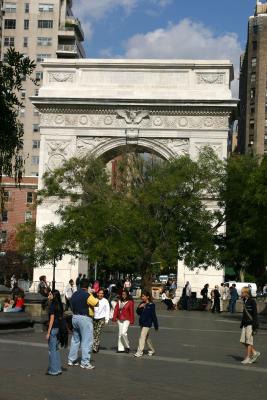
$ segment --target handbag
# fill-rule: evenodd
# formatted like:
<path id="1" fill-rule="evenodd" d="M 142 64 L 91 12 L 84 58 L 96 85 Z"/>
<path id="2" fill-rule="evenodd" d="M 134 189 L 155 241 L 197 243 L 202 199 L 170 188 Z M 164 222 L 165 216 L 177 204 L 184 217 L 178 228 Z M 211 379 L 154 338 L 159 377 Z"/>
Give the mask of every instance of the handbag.
<path id="1" fill-rule="evenodd" d="M 244 305 L 244 309 L 249 319 L 252 323 L 253 335 L 254 337 L 257 333 L 257 329 L 259 328 L 259 325 L 257 321 L 256 325 L 257 326 L 253 325 L 253 321 L 254 321 L 252 316 L 247 309 L 245 303 Z"/>

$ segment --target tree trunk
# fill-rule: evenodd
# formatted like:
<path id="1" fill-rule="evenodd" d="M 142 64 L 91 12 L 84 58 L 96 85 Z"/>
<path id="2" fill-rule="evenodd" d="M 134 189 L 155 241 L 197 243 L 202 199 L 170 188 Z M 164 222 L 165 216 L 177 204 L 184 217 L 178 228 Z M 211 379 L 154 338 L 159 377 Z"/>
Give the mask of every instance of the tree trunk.
<path id="1" fill-rule="evenodd" d="M 241 268 L 239 272 L 240 280 L 240 282 L 245 282 L 245 269 Z"/>
<path id="2" fill-rule="evenodd" d="M 151 263 L 146 263 L 145 265 L 144 263 L 141 269 L 141 277 L 142 275 L 141 286 L 142 290 L 151 292 L 152 284 L 152 268 Z"/>

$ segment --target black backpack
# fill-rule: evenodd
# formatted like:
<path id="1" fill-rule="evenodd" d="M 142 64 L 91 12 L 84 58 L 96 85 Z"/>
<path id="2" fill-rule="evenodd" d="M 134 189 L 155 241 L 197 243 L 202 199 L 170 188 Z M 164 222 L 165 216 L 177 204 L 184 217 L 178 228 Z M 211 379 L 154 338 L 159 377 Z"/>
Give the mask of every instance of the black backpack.
<path id="1" fill-rule="evenodd" d="M 66 319 L 65 319 L 64 316 L 60 317 L 58 321 L 59 321 L 59 331 L 57 336 L 61 347 L 67 348 L 68 344 L 68 331 Z"/>

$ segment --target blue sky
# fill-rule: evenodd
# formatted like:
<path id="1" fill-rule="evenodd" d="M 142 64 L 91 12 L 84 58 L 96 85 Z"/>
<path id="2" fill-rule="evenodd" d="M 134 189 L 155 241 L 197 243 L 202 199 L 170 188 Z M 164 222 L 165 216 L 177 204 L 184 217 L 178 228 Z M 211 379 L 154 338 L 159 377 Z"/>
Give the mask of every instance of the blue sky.
<path id="1" fill-rule="evenodd" d="M 235 66 L 236 75 L 238 74 L 239 64 L 239 57 L 245 46 L 246 41 L 248 17 L 253 14 L 256 0 L 143 0 L 73 0 L 73 11 L 81 19 L 86 35 L 85 45 L 87 57 L 94 58 L 124 57 L 131 58 L 174 58 L 209 59 L 231 59 Z"/>
<path id="2" fill-rule="evenodd" d="M 190 0 L 186 1 L 182 0 L 73 0 L 75 13 L 79 14 L 79 16 L 84 24 L 87 38 L 86 45 L 87 56 L 92 57 L 97 57 L 102 56 L 103 52 L 112 55 L 124 55 L 126 51 L 125 47 L 130 38 L 137 34 L 143 34 L 152 32 L 158 29 L 165 29 L 171 24 L 175 25 L 184 19 L 189 19 L 194 22 L 201 23 L 213 33 L 215 37 L 229 33 L 236 33 L 240 42 L 242 47 L 244 47 L 246 36 L 247 24 L 248 16 L 252 14 L 256 0 Z"/>

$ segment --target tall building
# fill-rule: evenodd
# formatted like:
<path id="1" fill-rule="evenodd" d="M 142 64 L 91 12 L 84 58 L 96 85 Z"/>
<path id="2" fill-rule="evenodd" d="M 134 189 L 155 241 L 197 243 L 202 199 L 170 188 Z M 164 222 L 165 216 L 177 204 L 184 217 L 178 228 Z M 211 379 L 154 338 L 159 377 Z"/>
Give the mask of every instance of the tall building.
<path id="1" fill-rule="evenodd" d="M 242 153 L 252 152 L 261 156 L 267 153 L 267 61 L 267 3 L 257 2 L 254 16 L 249 17 L 248 30 L 248 36 L 245 54 L 241 57 L 240 88 L 240 111 L 238 135 L 238 150 Z"/>
<path id="2" fill-rule="evenodd" d="M 29 97 L 38 95 L 39 89 L 42 85 L 43 74 L 42 69 L 42 62 L 49 58 L 84 58 L 85 54 L 82 44 L 84 36 L 80 21 L 72 15 L 72 0 L 4 0 L 0 0 L 1 14 L 0 48 L 1 60 L 5 60 L 5 55 L 9 47 L 14 47 L 18 51 L 36 62 L 37 67 L 34 72 L 34 78 L 39 82 L 38 87 L 29 79 L 24 81 L 23 90 L 20 94 L 24 107 L 20 111 L 20 118 L 24 126 L 24 145 L 25 171 L 23 180 L 19 188 L 15 186 L 13 181 L 6 177 L 3 178 L 2 186 L 4 186 L 5 200 L 5 209 L 0 217 L 0 267 L 4 264 L 4 257 L 16 250 L 16 243 L 15 238 L 17 225 L 31 219 L 35 220 L 35 214 L 33 197 L 38 185 L 39 153 L 40 145 L 39 123 L 40 119 L 39 113 L 32 104 Z M 10 265 L 10 259 L 6 260 Z"/>
<path id="3" fill-rule="evenodd" d="M 72 9 L 72 0 L 29 0 L 25 1 L 19 0 L 4 0 L 3 5 L 4 14 L 2 24 L 2 45 L 1 56 L 4 61 L 7 49 L 12 45 L 17 50 L 36 62 L 37 66 L 34 75 L 41 87 L 43 75 L 41 63 L 48 58 L 85 58 L 85 53 L 81 43 L 84 39 L 84 34 L 79 20 L 73 16 Z M 38 95 L 39 88 L 33 84 L 30 80 L 24 81 L 24 86 L 21 97 L 26 107 L 20 110 L 20 116 L 24 126 L 24 155 L 26 159 L 25 168 L 25 176 L 38 176 L 40 139 L 39 132 L 39 113 L 33 106 L 28 97 Z"/>

